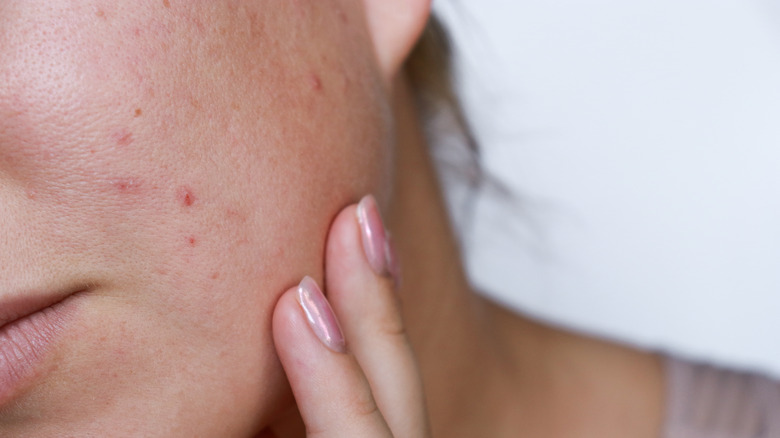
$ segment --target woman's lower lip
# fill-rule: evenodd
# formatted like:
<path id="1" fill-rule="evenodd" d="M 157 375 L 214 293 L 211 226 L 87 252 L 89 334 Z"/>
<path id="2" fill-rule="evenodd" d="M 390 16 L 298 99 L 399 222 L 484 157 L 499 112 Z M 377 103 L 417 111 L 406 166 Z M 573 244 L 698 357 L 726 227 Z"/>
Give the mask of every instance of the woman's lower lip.
<path id="1" fill-rule="evenodd" d="M 75 306 L 74 296 L 72 295 L 64 300 L 6 325 L 0 328 L 0 407 L 15 397 L 21 388 L 35 377 L 53 344 L 64 329 L 67 321 Z"/>

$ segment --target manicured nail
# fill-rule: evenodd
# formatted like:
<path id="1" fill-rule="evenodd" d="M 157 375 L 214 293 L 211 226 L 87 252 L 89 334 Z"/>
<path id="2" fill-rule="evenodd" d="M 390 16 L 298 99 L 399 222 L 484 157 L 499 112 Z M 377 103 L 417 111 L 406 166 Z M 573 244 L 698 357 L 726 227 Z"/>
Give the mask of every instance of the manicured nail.
<path id="1" fill-rule="evenodd" d="M 311 277 L 305 276 L 298 286 L 298 302 L 303 310 L 309 324 L 316 335 L 326 347 L 336 352 L 341 353 L 346 353 L 346 343 L 337 319 L 331 307 L 316 282 Z"/>
<path id="2" fill-rule="evenodd" d="M 361 231 L 363 248 L 368 262 L 374 272 L 380 275 L 384 275 L 388 273 L 387 249 L 387 240 L 384 225 L 375 200 L 371 194 L 363 198 L 359 203 L 357 209 L 357 216 Z"/>

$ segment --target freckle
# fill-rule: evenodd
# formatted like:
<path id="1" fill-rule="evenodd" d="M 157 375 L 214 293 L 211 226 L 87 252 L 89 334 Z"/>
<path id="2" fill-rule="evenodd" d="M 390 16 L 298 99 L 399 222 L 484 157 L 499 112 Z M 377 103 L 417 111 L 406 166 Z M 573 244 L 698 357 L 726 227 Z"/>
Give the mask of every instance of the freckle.
<path id="1" fill-rule="evenodd" d="M 170 8 L 171 7 L 170 2 L 169 0 L 163 0 L 162 2 L 164 7 L 166 8 Z"/>
<path id="2" fill-rule="evenodd" d="M 138 108 L 137 108 L 134 113 L 134 117 L 140 117 L 142 114 L 142 109 Z"/>
<path id="3" fill-rule="evenodd" d="M 323 87 L 322 81 L 320 77 L 320 76 L 313 72 L 310 76 L 310 84 L 313 90 L 316 91 L 322 91 Z"/>
<path id="4" fill-rule="evenodd" d="M 187 187 L 180 187 L 177 192 L 177 197 L 182 206 L 187 207 L 191 207 L 195 203 L 196 199 L 191 189 Z"/>
<path id="5" fill-rule="evenodd" d="M 126 130 L 116 131 L 113 135 L 112 133 L 112 138 L 118 146 L 126 146 L 132 143 L 134 139 L 133 138 L 132 132 Z"/>

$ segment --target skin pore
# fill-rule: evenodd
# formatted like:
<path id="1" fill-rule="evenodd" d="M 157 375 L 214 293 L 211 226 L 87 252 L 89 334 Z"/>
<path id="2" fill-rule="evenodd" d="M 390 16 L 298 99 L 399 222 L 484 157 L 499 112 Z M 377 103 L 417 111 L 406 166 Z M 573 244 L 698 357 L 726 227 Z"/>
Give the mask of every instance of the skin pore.
<path id="1" fill-rule="evenodd" d="M 467 285 L 409 91 L 398 69 L 427 16 L 427 3 L 418 0 L 240 1 L 0 0 L 0 301 L 31 293 L 81 291 L 60 335 L 32 376 L 0 402 L 0 430 L 3 436 L 46 437 L 54 436 L 245 437 L 275 422 L 294 403 L 274 351 L 270 316 L 280 294 L 306 274 L 322 280 L 324 240 L 338 210 L 369 192 L 377 195 L 395 239 L 404 272 L 401 298 L 409 335 L 419 358 L 434 436 L 654 436 L 661 421 L 661 372 L 656 358 L 553 330 L 513 316 L 473 294 Z"/>

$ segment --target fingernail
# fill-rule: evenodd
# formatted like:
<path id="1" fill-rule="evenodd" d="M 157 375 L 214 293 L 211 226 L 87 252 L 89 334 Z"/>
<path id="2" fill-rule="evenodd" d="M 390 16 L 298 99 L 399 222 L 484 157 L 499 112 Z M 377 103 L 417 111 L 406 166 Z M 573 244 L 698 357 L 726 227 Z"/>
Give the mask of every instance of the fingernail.
<path id="1" fill-rule="evenodd" d="M 401 269 L 399 260 L 397 254 L 392 236 L 389 232 L 386 232 L 386 241 L 385 254 L 387 262 L 387 270 L 393 279 L 395 288 L 398 289 L 401 284 Z"/>
<path id="2" fill-rule="evenodd" d="M 363 198 L 359 203 L 357 209 L 357 216 L 361 231 L 363 248 L 368 262 L 374 272 L 380 275 L 384 275 L 388 273 L 387 252 L 387 240 L 384 225 L 375 200 L 371 194 Z"/>
<path id="3" fill-rule="evenodd" d="M 346 343 L 337 319 L 330 306 L 316 282 L 311 277 L 305 276 L 298 286 L 298 302 L 303 310 L 309 324 L 316 335 L 326 347 L 338 353 L 346 353 Z"/>

